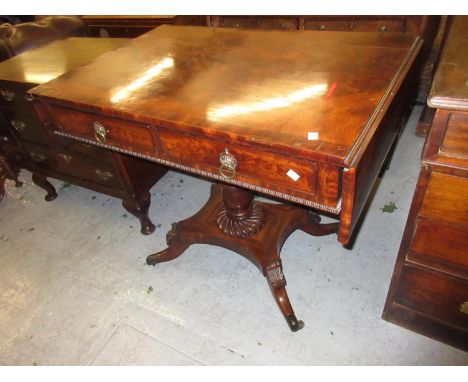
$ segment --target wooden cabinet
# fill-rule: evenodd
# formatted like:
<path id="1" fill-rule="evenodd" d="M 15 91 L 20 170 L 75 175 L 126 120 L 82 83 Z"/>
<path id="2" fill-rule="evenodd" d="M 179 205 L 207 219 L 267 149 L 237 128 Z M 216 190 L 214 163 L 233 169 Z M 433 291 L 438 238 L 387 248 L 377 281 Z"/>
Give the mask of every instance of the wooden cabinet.
<path id="1" fill-rule="evenodd" d="M 133 38 L 145 33 L 159 26 L 164 25 L 206 25 L 206 16 L 167 16 L 149 15 L 145 16 L 129 15 L 122 16 L 112 15 L 113 16 L 105 15 L 100 16 L 94 15 L 92 16 L 82 16 L 81 18 L 86 26 L 88 36 L 108 38 L 109 37 L 116 37 Z"/>
<path id="2" fill-rule="evenodd" d="M 95 134 L 93 123 L 99 120 L 92 115 L 76 115 L 71 120 L 62 109 L 47 110 L 36 104 L 28 91 L 37 85 L 46 83 L 56 77 L 88 62 L 98 56 L 126 44 L 128 40 L 120 39 L 69 38 L 51 43 L 0 63 L 0 112 L 4 126 L 20 145 L 24 161 L 22 165 L 33 173 L 33 181 L 47 191 L 46 200 L 53 200 L 57 196 L 56 191 L 46 177 L 52 177 L 122 199 L 123 206 L 140 220 L 142 234 L 151 234 L 155 227 L 148 217 L 148 210 L 150 203 L 150 189 L 158 179 L 166 173 L 167 169 L 143 160 L 53 135 L 51 130 L 68 128 L 82 131 L 94 138 Z M 107 139 L 112 140 L 116 134 L 131 135 L 137 128 L 136 124 L 129 125 L 116 122 L 116 132 L 112 131 Z M 115 122 L 107 120 L 103 122 L 109 127 Z"/>
<path id="3" fill-rule="evenodd" d="M 437 109 L 423 153 L 421 170 L 397 260 L 383 315 L 384 319 L 468 351 L 468 152 L 468 94 L 465 82 L 467 48 L 466 41 L 468 17 L 456 17 L 451 28 L 429 98 L 429 105 Z"/>

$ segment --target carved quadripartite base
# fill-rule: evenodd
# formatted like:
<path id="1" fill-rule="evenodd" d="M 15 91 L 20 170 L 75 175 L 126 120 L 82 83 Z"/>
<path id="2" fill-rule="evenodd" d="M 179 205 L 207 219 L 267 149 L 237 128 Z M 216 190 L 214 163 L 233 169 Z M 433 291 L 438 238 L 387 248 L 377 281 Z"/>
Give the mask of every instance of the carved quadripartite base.
<path id="1" fill-rule="evenodd" d="M 172 260 L 178 257 L 192 244 L 199 243 L 215 245 L 229 249 L 243 256 L 256 265 L 266 278 L 273 295 L 291 330 L 296 331 L 302 328 L 304 324 L 296 318 L 286 291 L 286 279 L 283 272 L 280 256 L 281 247 L 285 241 L 295 230 L 300 229 L 310 234 L 320 236 L 337 232 L 338 223 L 326 224 L 319 224 L 320 218 L 317 214 L 302 208 L 283 204 L 272 204 L 253 201 L 253 193 L 237 187 L 214 184 L 211 189 L 211 194 L 209 200 L 201 210 L 190 218 L 174 224 L 167 235 L 168 248 L 147 257 L 147 264 L 151 265 Z M 259 222 L 254 233 L 246 230 L 244 236 L 237 234 L 242 231 L 225 230 L 219 223 L 220 212 L 225 210 L 224 216 L 228 216 L 233 226 L 235 222 L 248 220 L 253 214 L 257 216 L 254 220 Z M 262 217 L 258 219 L 258 210 L 262 210 Z"/>

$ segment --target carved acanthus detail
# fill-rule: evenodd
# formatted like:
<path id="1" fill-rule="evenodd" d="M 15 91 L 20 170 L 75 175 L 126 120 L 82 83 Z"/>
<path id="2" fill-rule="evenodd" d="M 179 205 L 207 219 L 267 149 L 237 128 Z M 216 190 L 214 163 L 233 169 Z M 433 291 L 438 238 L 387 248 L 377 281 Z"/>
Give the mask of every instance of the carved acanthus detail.
<path id="1" fill-rule="evenodd" d="M 269 280 L 271 284 L 274 288 L 278 288 L 285 287 L 286 285 L 286 280 L 282 270 L 282 266 L 280 261 L 276 261 L 266 266 L 264 270 L 266 276 Z"/>

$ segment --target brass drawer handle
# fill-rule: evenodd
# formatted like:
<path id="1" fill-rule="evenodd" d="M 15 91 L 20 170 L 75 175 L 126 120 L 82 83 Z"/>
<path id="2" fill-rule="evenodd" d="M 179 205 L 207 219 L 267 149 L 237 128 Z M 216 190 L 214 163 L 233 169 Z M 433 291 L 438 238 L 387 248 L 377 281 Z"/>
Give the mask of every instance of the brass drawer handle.
<path id="1" fill-rule="evenodd" d="M 227 179 L 231 179 L 235 177 L 236 173 L 237 161 L 235 157 L 231 154 L 229 153 L 227 148 L 226 147 L 224 152 L 220 154 L 219 158 L 221 166 L 219 168 L 219 173 L 224 177 Z"/>
<path id="2" fill-rule="evenodd" d="M 459 309 L 460 312 L 468 315 L 468 301 L 461 303 Z"/>
<path id="3" fill-rule="evenodd" d="M 86 148 L 90 148 L 93 146 L 91 144 L 87 143 L 81 143 L 82 146 Z"/>
<path id="4" fill-rule="evenodd" d="M 317 28 L 321 31 L 325 30 L 325 26 L 326 25 L 322 24 Z"/>
<path id="5" fill-rule="evenodd" d="M 35 161 L 38 162 L 42 162 L 46 160 L 47 158 L 46 154 L 34 152 L 29 152 L 30 157 Z"/>
<path id="6" fill-rule="evenodd" d="M 58 156 L 63 159 L 64 162 L 68 164 L 72 161 L 72 156 L 67 154 L 61 153 L 59 153 Z"/>
<path id="7" fill-rule="evenodd" d="M 12 101 L 15 95 L 16 94 L 12 91 L 4 90 L 0 90 L 0 92 L 3 98 L 7 101 Z"/>
<path id="8" fill-rule="evenodd" d="M 14 128 L 14 129 L 20 133 L 24 132 L 24 131 L 26 128 L 26 124 L 24 121 L 18 120 L 11 120 L 11 124 Z"/>
<path id="9" fill-rule="evenodd" d="M 33 100 L 33 95 L 29 93 L 26 93 L 25 95 L 25 99 L 30 102 L 31 101 Z"/>
<path id="10" fill-rule="evenodd" d="M 95 170 L 96 174 L 103 180 L 109 180 L 114 178 L 114 176 L 111 172 L 107 171 L 104 171 L 98 168 L 96 169 Z"/>
<path id="11" fill-rule="evenodd" d="M 98 141 L 102 143 L 105 143 L 107 139 L 107 134 L 108 132 L 102 123 L 94 120 L 93 125 L 95 133 L 95 136 Z"/>
<path id="12" fill-rule="evenodd" d="M 286 30 L 288 30 L 289 29 L 287 24 L 286 23 L 282 23 L 284 24 L 281 24 L 281 29 Z"/>
<path id="13" fill-rule="evenodd" d="M 379 31 L 382 32 L 386 32 L 387 31 L 387 27 L 385 25 L 381 25 L 383 26 L 380 26 Z"/>

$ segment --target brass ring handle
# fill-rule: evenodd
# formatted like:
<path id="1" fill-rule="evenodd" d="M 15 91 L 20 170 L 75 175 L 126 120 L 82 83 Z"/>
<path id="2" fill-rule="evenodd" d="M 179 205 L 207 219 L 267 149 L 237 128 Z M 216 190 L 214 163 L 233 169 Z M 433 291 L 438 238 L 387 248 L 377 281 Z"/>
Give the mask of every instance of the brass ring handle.
<path id="1" fill-rule="evenodd" d="M 224 152 L 220 154 L 219 158 L 221 166 L 219 168 L 219 172 L 224 178 L 228 179 L 232 179 L 236 176 L 236 172 L 237 162 L 236 158 L 230 153 L 229 152 L 227 148 L 226 147 Z"/>
<path id="2" fill-rule="evenodd" d="M 12 101 L 15 95 L 16 94 L 12 91 L 6 90 L 0 90 L 0 93 L 5 100 L 8 101 Z"/>
<path id="3" fill-rule="evenodd" d="M 58 156 L 63 159 L 65 163 L 69 164 L 71 162 L 72 158 L 72 156 L 68 154 L 60 153 L 59 152 Z"/>
<path id="4" fill-rule="evenodd" d="M 25 95 L 25 99 L 28 101 L 32 101 L 33 99 L 33 95 L 29 93 L 26 93 Z"/>
<path id="5" fill-rule="evenodd" d="M 321 31 L 325 30 L 325 25 L 323 24 L 321 24 L 318 29 Z"/>
<path id="6" fill-rule="evenodd" d="M 94 120 L 93 125 L 95 133 L 95 136 L 98 141 L 102 143 L 105 143 L 107 139 L 107 134 L 108 132 L 102 123 Z"/>
<path id="7" fill-rule="evenodd" d="M 386 32 L 387 31 L 387 27 L 384 25 L 380 27 L 379 30 L 381 32 Z"/>
<path id="8" fill-rule="evenodd" d="M 11 120 L 11 124 L 14 128 L 14 129 L 20 133 L 24 132 L 24 131 L 26 128 L 26 124 L 24 121 L 18 120 Z"/>
<path id="9" fill-rule="evenodd" d="M 113 178 L 114 178 L 114 176 L 111 172 L 107 171 L 104 171 L 98 168 L 96 168 L 95 171 L 98 176 L 103 180 L 109 180 Z"/>

